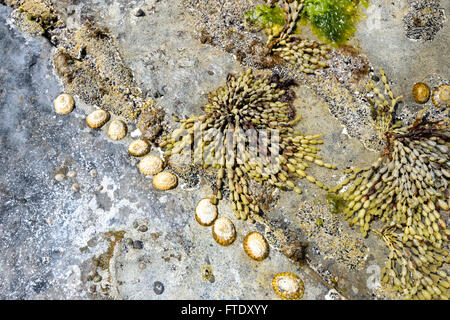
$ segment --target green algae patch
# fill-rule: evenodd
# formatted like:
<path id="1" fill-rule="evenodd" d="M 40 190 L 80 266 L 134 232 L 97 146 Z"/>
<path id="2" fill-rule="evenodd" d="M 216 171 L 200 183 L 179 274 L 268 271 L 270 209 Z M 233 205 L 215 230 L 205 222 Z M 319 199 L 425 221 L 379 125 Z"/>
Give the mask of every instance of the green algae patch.
<path id="1" fill-rule="evenodd" d="M 266 30 L 266 33 L 277 34 L 281 32 L 285 23 L 285 13 L 280 7 L 276 6 L 272 8 L 268 5 L 262 4 L 256 8 L 245 13 L 245 20 L 249 25 L 258 27 Z"/>
<path id="2" fill-rule="evenodd" d="M 326 199 L 332 209 L 332 213 L 340 213 L 344 210 L 346 205 L 346 201 L 341 197 L 334 193 L 329 192 L 326 198 Z"/>
<path id="3" fill-rule="evenodd" d="M 363 16 L 362 12 L 363 8 L 367 8 L 369 4 L 369 0 L 307 0 L 303 1 L 303 5 L 297 0 L 300 6 L 299 13 L 299 18 L 293 31 L 294 34 L 300 34 L 302 26 L 310 25 L 313 33 L 323 42 L 337 46 L 344 44 L 353 36 L 356 31 L 356 24 L 360 21 Z M 290 19 L 287 13 L 287 2 L 282 2 L 283 6 L 271 6 L 263 4 L 245 13 L 245 20 L 248 26 L 265 30 L 266 34 L 271 35 L 275 37 L 281 33 L 286 23 L 286 19 Z"/>
<path id="4" fill-rule="evenodd" d="M 355 0 L 306 0 L 301 15 L 298 28 L 302 25 L 310 24 L 312 29 L 313 33 L 317 35 L 321 41 L 337 46 L 345 43 L 356 31 L 356 23 L 360 21 L 363 7 L 367 8 L 369 3 L 365 0 L 361 1 Z"/>

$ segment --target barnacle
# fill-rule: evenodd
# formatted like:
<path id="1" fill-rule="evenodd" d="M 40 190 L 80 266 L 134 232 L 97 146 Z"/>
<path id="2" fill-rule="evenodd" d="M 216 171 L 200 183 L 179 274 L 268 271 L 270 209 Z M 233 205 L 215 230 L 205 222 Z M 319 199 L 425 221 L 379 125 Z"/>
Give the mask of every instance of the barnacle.
<path id="1" fill-rule="evenodd" d="M 304 135 L 293 130 L 292 126 L 299 118 L 295 119 L 294 111 L 290 103 L 293 98 L 293 92 L 288 89 L 290 82 L 282 81 L 275 75 L 254 76 L 251 69 L 246 69 L 239 77 L 229 74 L 226 85 L 209 94 L 209 103 L 202 107 L 205 114 L 178 121 L 182 124 L 170 134 L 162 139 L 160 146 L 165 148 L 165 157 L 174 154 L 190 154 L 193 163 L 206 168 L 210 166 L 217 170 L 217 179 L 211 203 L 216 204 L 222 197 L 222 192 L 227 186 L 235 215 L 239 219 L 253 218 L 260 213 L 260 208 L 249 187 L 250 180 L 296 191 L 300 194 L 301 190 L 294 182 L 295 178 L 304 178 L 322 188 L 327 190 L 323 183 L 306 173 L 310 162 L 324 167 L 336 169 L 334 165 L 324 162 L 317 153 L 320 149 L 316 146 L 323 143 L 319 135 Z"/>
<path id="2" fill-rule="evenodd" d="M 400 122 L 393 123 L 395 105 L 401 97 L 394 97 L 382 68 L 381 78 L 390 101 L 372 82 L 369 86 L 375 94 L 372 104 L 373 124 L 386 142 L 385 150 L 376 162 L 366 168 L 358 169 L 350 169 L 346 172 L 351 175 L 331 191 L 335 192 L 347 188 L 340 195 L 345 202 L 343 213 L 352 226 L 359 225 L 362 232 L 366 237 L 372 221 L 377 218 L 386 224 L 385 231 L 395 225 L 398 232 L 391 232 L 388 236 L 381 232 L 391 248 L 390 262 L 394 256 L 404 265 L 406 261 L 397 251 L 404 247 L 414 247 L 415 249 L 407 249 L 413 252 L 419 252 L 413 262 L 417 267 L 417 259 L 431 263 L 437 259 L 426 251 L 435 249 L 439 252 L 448 245 L 449 232 L 444 221 L 450 205 L 448 194 L 448 182 L 450 177 L 449 164 L 449 118 L 439 121 L 428 121 L 424 115 L 426 109 L 422 110 L 411 125 Z M 398 290 L 410 297 L 415 297 L 420 287 L 411 293 L 406 280 L 392 280 Z M 447 281 L 447 274 L 441 270 L 434 276 Z M 430 295 L 439 298 L 442 294 Z M 388 276 L 396 275 L 394 270 Z M 439 266 L 435 265 L 434 269 L 438 270 Z M 445 291 L 443 297 L 449 296 Z"/>

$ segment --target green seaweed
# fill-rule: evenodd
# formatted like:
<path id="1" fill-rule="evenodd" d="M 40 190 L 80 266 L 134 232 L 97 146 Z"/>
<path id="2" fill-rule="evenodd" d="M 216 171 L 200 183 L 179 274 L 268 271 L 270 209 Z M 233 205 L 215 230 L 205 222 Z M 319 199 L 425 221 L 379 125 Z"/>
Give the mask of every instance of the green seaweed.
<path id="1" fill-rule="evenodd" d="M 324 222 L 323 223 L 323 219 L 319 218 L 320 219 L 316 219 L 316 225 L 320 227 L 322 227 Z"/>
<path id="2" fill-rule="evenodd" d="M 271 7 L 268 5 L 262 4 L 256 8 L 245 13 L 245 20 L 252 25 L 254 25 L 264 29 L 272 31 L 274 33 L 280 33 L 285 23 L 285 13 L 279 6 Z"/>
<path id="3" fill-rule="evenodd" d="M 331 193 L 331 192 L 327 195 L 326 199 L 332 208 L 332 213 L 340 213 L 344 210 L 346 205 L 346 201 L 340 196 L 335 193 Z"/>
<path id="4" fill-rule="evenodd" d="M 355 33 L 356 29 L 355 25 L 360 19 L 362 15 L 362 7 L 368 7 L 368 0 L 305 0 L 304 5 L 299 23 L 305 25 L 308 21 L 311 26 L 313 33 L 317 35 L 319 39 L 327 43 L 335 45 L 340 45 L 344 43 Z"/>
<path id="5" fill-rule="evenodd" d="M 367 8 L 369 4 L 369 0 L 304 0 L 303 4 L 296 27 L 292 32 L 297 34 L 301 33 L 301 27 L 309 24 L 313 32 L 323 42 L 337 46 L 345 43 L 356 31 L 356 24 L 363 17 L 362 12 L 362 8 Z M 271 6 L 263 4 L 245 13 L 245 20 L 250 25 L 265 29 L 266 34 L 271 35 L 275 37 L 281 33 L 286 22 L 286 12 L 279 6 Z"/>

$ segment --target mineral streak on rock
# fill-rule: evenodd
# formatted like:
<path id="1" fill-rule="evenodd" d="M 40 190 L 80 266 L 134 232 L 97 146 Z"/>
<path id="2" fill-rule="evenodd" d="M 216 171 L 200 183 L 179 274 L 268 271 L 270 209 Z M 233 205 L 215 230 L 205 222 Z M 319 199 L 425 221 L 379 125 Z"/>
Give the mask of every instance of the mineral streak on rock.
<path id="1" fill-rule="evenodd" d="M 106 251 L 98 256 L 92 259 L 93 269 L 87 280 L 87 285 L 90 286 L 90 293 L 93 298 L 111 298 L 113 285 L 111 262 L 113 258 L 116 246 L 120 244 L 125 235 L 126 231 L 121 230 L 117 231 L 113 231 L 107 232 L 102 235 L 109 244 Z"/>
<path id="2" fill-rule="evenodd" d="M 337 191 L 346 188 L 341 195 L 346 202 L 343 213 L 351 225 L 359 225 L 362 233 L 366 236 L 371 228 L 371 222 L 378 218 L 387 225 L 380 231 L 376 231 L 386 242 L 391 250 L 385 270 L 385 283 L 390 282 L 396 290 L 408 298 L 423 298 L 444 299 L 448 298 L 448 291 L 438 287 L 447 285 L 448 278 L 445 268 L 449 234 L 445 221 L 450 205 L 448 191 L 448 182 L 450 178 L 449 163 L 449 118 L 439 121 L 428 121 L 424 115 L 426 109 L 422 110 L 411 125 L 394 121 L 396 102 L 402 97 L 394 97 L 382 68 L 381 77 L 387 97 L 371 82 L 370 87 L 375 94 L 373 101 L 373 124 L 385 141 L 385 150 L 378 160 L 367 168 L 346 170 L 351 175 L 331 191 Z"/>
<path id="3" fill-rule="evenodd" d="M 324 162 L 318 154 L 319 149 L 316 145 L 323 143 L 319 135 L 302 135 L 291 127 L 301 118 L 295 118 L 294 112 L 289 102 L 293 100 L 293 94 L 289 89 L 291 83 L 282 81 L 276 76 L 254 76 L 251 69 L 246 69 L 238 78 L 230 74 L 227 79 L 227 84 L 210 94 L 209 103 L 202 108 L 206 114 L 199 116 L 193 116 L 185 120 L 180 120 L 181 126 L 163 139 L 160 146 L 165 148 L 165 157 L 174 154 L 190 154 L 192 148 L 192 162 L 204 168 L 211 166 L 217 170 L 217 179 L 212 200 L 213 205 L 222 198 L 222 193 L 227 186 L 236 218 L 253 220 L 260 212 L 260 208 L 249 187 L 249 182 L 252 180 L 258 183 L 272 185 L 279 188 L 293 190 L 300 194 L 301 190 L 294 182 L 296 178 L 305 178 L 319 187 L 328 190 L 325 185 L 306 172 L 310 162 L 326 168 L 337 168 L 334 165 Z"/>

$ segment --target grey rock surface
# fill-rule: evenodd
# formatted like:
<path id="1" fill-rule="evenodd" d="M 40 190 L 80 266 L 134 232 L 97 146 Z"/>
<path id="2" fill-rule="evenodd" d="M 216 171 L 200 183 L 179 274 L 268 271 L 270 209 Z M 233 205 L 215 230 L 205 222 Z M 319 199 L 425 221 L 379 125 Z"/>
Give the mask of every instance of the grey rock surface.
<path id="1" fill-rule="evenodd" d="M 347 225 L 341 216 L 331 213 L 324 191 L 304 181 L 299 182 L 304 194 L 274 190 L 272 196 L 275 200 L 267 213 L 269 226 L 236 221 L 227 200 L 219 202 L 219 214 L 232 218 L 237 230 L 237 240 L 229 247 L 220 247 L 211 236 L 211 228 L 199 226 L 194 217 L 194 207 L 200 199 L 212 195 L 207 173 L 197 172 L 180 176 L 179 187 L 169 191 L 159 191 L 153 188 L 151 179 L 140 174 L 136 166 L 139 160 L 127 154 L 127 145 L 139 134 L 134 123 L 129 123 L 129 135 L 122 141 L 110 141 L 105 128 L 93 130 L 86 126 L 85 116 L 97 106 L 87 104 L 77 97 L 75 111 L 63 117 L 53 111 L 53 99 L 65 90 L 54 71 L 52 60 L 55 49 L 45 37 L 32 37 L 18 30 L 10 18 L 11 8 L 0 5 L 0 85 L 0 299 L 279 299 L 271 287 L 272 277 L 279 272 L 293 272 L 301 276 L 305 284 L 305 299 L 329 299 L 336 296 L 331 289 L 335 286 L 341 295 L 349 299 L 392 298 L 389 291 L 378 288 L 378 276 L 387 254 L 382 241 L 372 235 L 366 239 Z M 434 35 L 434 41 L 414 42 L 405 36 L 403 17 L 408 13 L 408 6 L 392 6 L 391 1 L 375 0 L 369 9 L 352 44 L 363 49 L 358 54 L 346 56 L 339 49 L 333 56 L 333 67 L 314 76 L 299 75 L 276 66 L 274 70 L 298 79 L 295 106 L 304 119 L 295 128 L 306 133 L 324 133 L 321 155 L 340 169 L 371 164 L 379 153 L 366 150 L 375 136 L 367 124 L 368 104 L 362 97 L 364 81 L 373 73 L 364 73 L 362 80 L 354 81 L 356 71 L 365 60 L 375 69 L 382 65 L 398 92 L 406 92 L 400 114 L 409 119 L 420 109 L 413 102 L 410 91 L 414 82 L 426 80 L 432 87 L 448 80 L 449 66 L 448 20 Z M 68 28 L 78 29 L 88 18 L 110 29 L 122 58 L 146 97 L 151 98 L 165 110 L 169 129 L 176 127 L 170 115 L 183 116 L 201 113 L 200 107 L 207 102 L 207 93 L 224 84 L 228 72 L 236 73 L 252 62 L 247 60 L 241 65 L 233 52 L 228 52 L 220 45 L 202 44 L 199 38 L 203 22 L 195 19 L 194 9 L 179 1 L 90 1 L 58 1 L 54 4 Z M 269 227 L 285 231 L 289 238 L 308 242 L 306 265 L 295 264 L 272 245 L 269 258 L 261 262 L 251 261 L 242 248 L 242 240 L 248 232 L 258 231 L 271 238 L 272 232 Z M 258 37 L 242 30 L 233 10 L 234 1 L 228 0 L 221 7 L 242 35 L 242 43 L 249 43 Z M 342 179 L 342 172 L 311 168 L 312 175 L 331 185 Z M 212 281 L 202 280 L 202 267 L 211 266 L 214 276 Z M 256 1 L 241 1 L 243 7 L 250 7 Z M 135 8 L 141 8 L 146 15 L 135 16 Z M 443 0 L 444 12 L 449 13 L 449 3 Z M 57 173 L 65 176 L 61 182 L 55 179 Z M 152 153 L 160 154 L 159 148 L 153 148 Z"/>

